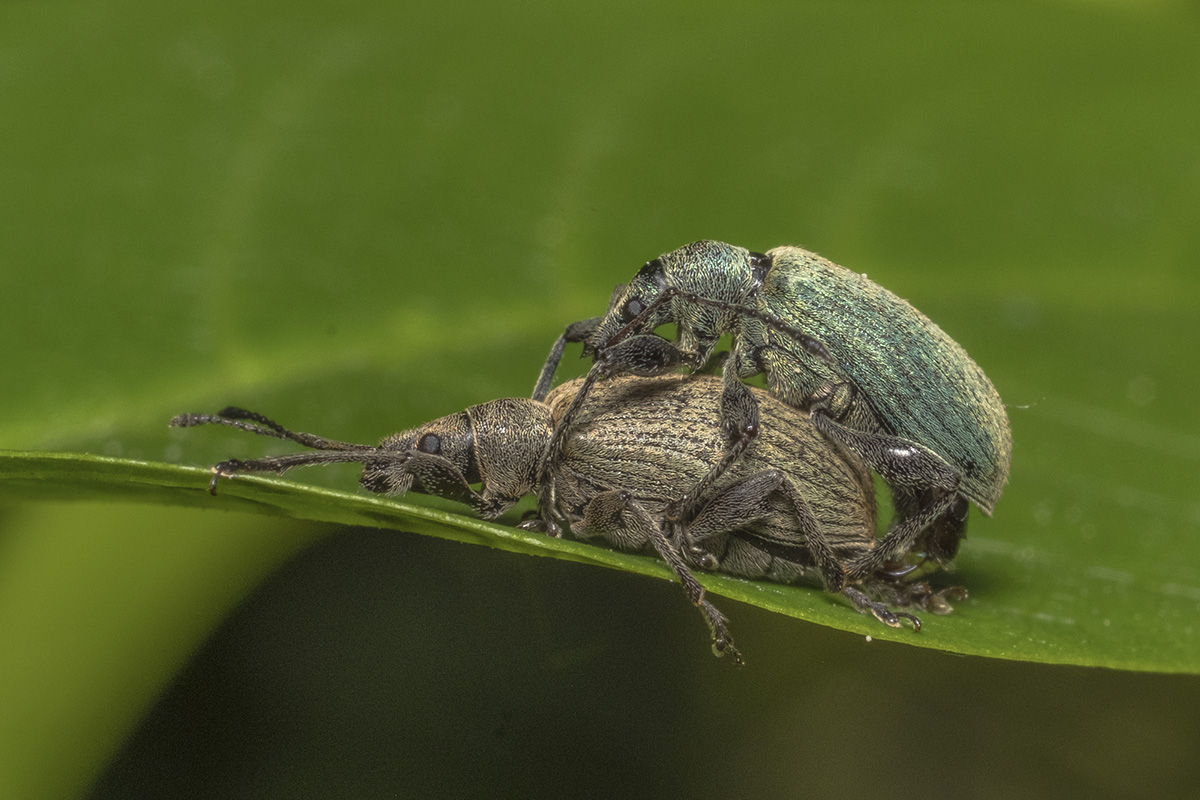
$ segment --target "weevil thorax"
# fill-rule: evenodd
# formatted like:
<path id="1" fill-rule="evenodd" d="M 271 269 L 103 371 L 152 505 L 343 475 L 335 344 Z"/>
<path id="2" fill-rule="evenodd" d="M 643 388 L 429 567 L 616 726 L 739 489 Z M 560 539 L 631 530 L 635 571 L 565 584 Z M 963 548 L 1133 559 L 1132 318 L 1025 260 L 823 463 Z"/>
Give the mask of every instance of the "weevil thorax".
<path id="1" fill-rule="evenodd" d="M 473 450 L 475 476 L 468 481 L 481 480 L 486 488 L 503 497 L 517 498 L 533 491 L 536 485 L 539 462 L 550 440 L 552 432 L 551 410 L 545 403 L 523 398 L 503 398 L 467 408 L 466 415 L 469 419 L 474 443 Z"/>
<path id="2" fill-rule="evenodd" d="M 720 306 L 752 307 L 763 278 L 763 269 L 756 255 L 745 249 L 716 241 L 702 240 L 684 246 L 650 261 L 634 276 L 623 293 L 613 299 L 610 308 L 595 337 L 595 342 L 602 346 L 666 293 L 667 297 L 640 325 L 636 332 L 648 333 L 667 322 L 677 324 L 678 349 L 700 366 L 707 361 L 721 336 L 737 324 L 737 309 Z M 697 298 L 713 301 L 719 305 L 698 302 Z"/>

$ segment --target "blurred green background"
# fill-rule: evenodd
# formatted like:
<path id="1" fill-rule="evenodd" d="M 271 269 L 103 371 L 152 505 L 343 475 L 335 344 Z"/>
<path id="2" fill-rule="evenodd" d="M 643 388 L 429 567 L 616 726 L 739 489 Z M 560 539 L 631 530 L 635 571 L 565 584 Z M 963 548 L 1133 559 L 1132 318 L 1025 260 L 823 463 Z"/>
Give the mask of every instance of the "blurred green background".
<path id="1" fill-rule="evenodd" d="M 549 344 L 567 322 L 600 313 L 613 285 L 658 253 L 702 237 L 760 249 L 798 243 L 864 273 L 915 303 L 971 351 L 1009 403 L 1016 445 L 1011 483 L 992 520 L 975 515 L 958 574 L 986 605 L 991 563 L 1048 553 L 1061 564 L 1098 546 L 1096 614 L 1109 602 L 1143 608 L 1177 646 L 1200 637 L 1200 535 L 1197 302 L 1200 297 L 1200 11 L 1193 3 L 929 2 L 571 4 L 209 3 L 191 9 L 122 1 L 9 3 L 0 6 L 0 334 L 0 445 L 198 464 L 263 452 L 264 439 L 166 430 L 171 415 L 238 403 L 311 431 L 360 442 L 494 396 L 528 395 Z M 879 642 L 726 602 L 749 665 L 742 671 L 708 656 L 694 613 L 667 582 L 397 533 L 341 529 L 235 514 L 113 504 L 32 502 L 7 494 L 0 508 L 0 797 L 368 797 L 533 794 L 676 796 L 953 793 L 967 797 L 1188 795 L 1200 779 L 1200 685 L 1195 678 L 992 661 Z M 1051 634 L 1075 589 L 1039 580 Z M 308 483 L 352 487 L 353 468 L 296 476 Z"/>

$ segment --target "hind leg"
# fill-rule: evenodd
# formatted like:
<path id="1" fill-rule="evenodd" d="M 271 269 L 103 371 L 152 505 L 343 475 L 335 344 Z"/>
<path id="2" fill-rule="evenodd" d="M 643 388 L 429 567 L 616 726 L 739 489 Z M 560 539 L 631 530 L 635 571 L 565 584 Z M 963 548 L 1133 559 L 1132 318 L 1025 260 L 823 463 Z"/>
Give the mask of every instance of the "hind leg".
<path id="1" fill-rule="evenodd" d="M 862 579 L 886 563 L 907 554 L 923 536 L 935 549 L 929 554 L 939 561 L 952 557 L 965 530 L 967 502 L 958 492 L 960 474 L 931 450 L 913 442 L 887 434 L 866 432 L 850 428 L 834 420 L 827 410 L 818 408 L 811 414 L 814 425 L 827 437 L 861 456 L 892 488 L 897 501 L 897 516 L 875 548 L 851 564 L 849 575 L 851 580 Z"/>

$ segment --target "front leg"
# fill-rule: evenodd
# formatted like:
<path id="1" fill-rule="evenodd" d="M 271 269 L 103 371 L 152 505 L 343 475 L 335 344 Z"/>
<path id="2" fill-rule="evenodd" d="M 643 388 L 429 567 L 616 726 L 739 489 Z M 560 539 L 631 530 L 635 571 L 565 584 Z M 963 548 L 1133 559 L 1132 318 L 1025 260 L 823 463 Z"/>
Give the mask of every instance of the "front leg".
<path id="1" fill-rule="evenodd" d="M 673 344 L 655 335 L 635 335 L 628 338 L 599 354 L 553 431 L 539 465 L 537 478 L 539 519 L 522 525 L 527 529 L 540 530 L 554 537 L 561 536 L 564 518 L 557 506 L 554 472 L 556 466 L 561 460 L 567 437 L 595 382 L 600 379 L 623 373 L 630 373 L 640 376 L 652 376 L 661 374 L 678 365 L 682 356 Z"/>
<path id="2" fill-rule="evenodd" d="M 568 434 L 594 383 L 605 374 L 605 366 L 596 362 L 585 377 L 558 423 L 553 430 L 538 465 L 536 485 L 538 513 L 537 518 L 521 523 L 522 529 L 539 531 L 556 538 L 561 537 L 566 518 L 558 509 L 554 472 L 561 461 Z"/>
<path id="3" fill-rule="evenodd" d="M 593 337 L 605 317 L 595 317 L 570 324 L 555 342 L 536 383 L 532 399 L 542 402 L 550 391 L 554 376 L 561 360 L 566 344 L 580 342 L 584 343 L 583 356 L 593 355 Z M 624 283 L 613 287 L 608 306 L 609 312 L 613 309 L 627 287 Z"/>
<path id="4" fill-rule="evenodd" d="M 719 407 L 719 424 L 727 442 L 726 448 L 721 458 L 700 481 L 683 496 L 674 502 L 668 510 L 667 518 L 684 525 L 695 513 L 697 507 L 711 487 L 743 456 L 759 433 L 760 411 L 758 403 L 749 387 L 738 378 L 739 370 L 737 362 L 733 359 L 728 359 L 722 373 L 723 381 Z"/>
<path id="5" fill-rule="evenodd" d="M 607 376 L 630 374 L 641 377 L 653 377 L 667 373 L 681 364 L 692 360 L 681 352 L 675 344 L 654 334 L 639 334 L 630 336 L 598 353 L 596 359 L 596 365 L 601 367 Z"/>
<path id="6" fill-rule="evenodd" d="M 518 498 L 497 497 L 485 487 L 482 493 L 475 491 L 466 480 L 464 475 L 447 459 L 442 456 L 413 450 L 408 452 L 404 467 L 405 471 L 416 479 L 424 493 L 440 497 L 472 507 L 476 514 L 485 519 L 493 519 L 501 515 L 515 504 Z M 364 486 L 368 471 L 364 470 Z"/>
<path id="7" fill-rule="evenodd" d="M 576 322 L 568 325 L 564 332 L 554 343 L 540 374 L 531 398 L 540 402 L 544 401 L 550 390 L 558 367 L 567 344 L 581 342 L 589 344 L 595 332 L 604 318 L 597 317 Z"/>

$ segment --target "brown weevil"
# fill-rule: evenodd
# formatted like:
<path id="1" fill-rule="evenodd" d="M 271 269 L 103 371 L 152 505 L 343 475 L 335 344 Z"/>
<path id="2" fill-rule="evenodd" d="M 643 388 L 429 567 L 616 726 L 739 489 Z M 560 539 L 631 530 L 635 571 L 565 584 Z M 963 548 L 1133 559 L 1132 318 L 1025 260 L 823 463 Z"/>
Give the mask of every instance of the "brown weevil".
<path id="1" fill-rule="evenodd" d="M 757 430 L 752 397 L 739 379 L 763 373 L 771 395 L 807 413 L 824 436 L 858 454 L 890 487 L 897 512 L 879 545 L 857 556 L 850 565 L 850 578 L 869 576 L 882 565 L 918 549 L 939 565 L 952 560 L 965 533 L 969 500 L 990 515 L 1008 478 L 1012 435 L 1004 405 L 989 379 L 963 348 L 911 304 L 866 278 L 799 247 L 780 247 L 763 254 L 715 241 L 698 241 L 649 261 L 628 284 L 615 289 L 606 316 L 571 324 L 553 347 L 533 392 L 536 400 L 546 395 L 567 342 L 582 342 L 595 361 L 584 388 L 548 450 L 556 452 L 585 405 L 583 397 L 598 378 L 619 374 L 655 375 L 681 365 L 697 370 L 709 364 L 720 336 L 733 333 L 733 345 L 724 363 L 720 421 L 728 440 L 727 455 L 677 508 L 685 509 L 745 449 Z M 560 516 L 553 477 L 545 474 L 539 504 L 545 526 L 552 532 Z M 652 332 L 668 322 L 677 325 L 677 340 L 670 343 Z"/>
<path id="2" fill-rule="evenodd" d="M 718 425 L 722 384 L 714 375 L 670 375 L 651 378 L 619 378 L 596 385 L 585 408 L 579 410 L 550 470 L 556 481 L 557 500 L 574 535 L 627 551 L 655 553 L 669 565 L 711 629 L 715 653 L 736 653 L 723 615 L 708 601 L 692 570 L 716 571 L 740 577 L 819 584 L 848 598 L 857 609 L 895 627 L 905 618 L 918 630 L 919 618 L 891 610 L 880 598 L 899 606 L 915 604 L 939 614 L 950 610 L 944 596 L 908 574 L 912 566 L 893 560 L 867 575 L 845 580 L 845 565 L 862 559 L 876 547 L 874 485 L 863 461 L 826 439 L 803 413 L 756 389 L 764 430 L 683 515 L 666 524 L 667 509 L 703 479 L 724 454 L 725 439 Z M 583 384 L 580 379 L 558 386 L 544 401 L 510 398 L 484 403 L 385 438 L 378 446 L 345 443 L 289 430 L 261 415 L 231 407 L 215 415 L 183 414 L 170 421 L 179 428 L 214 423 L 295 442 L 313 451 L 249 460 L 227 460 L 214 465 L 210 491 L 215 492 L 218 479 L 248 472 L 283 472 L 294 467 L 342 462 L 362 463 L 361 485 L 375 493 L 398 495 L 414 490 L 468 504 L 479 516 L 494 520 L 525 495 L 536 492 L 551 436 Z"/>

